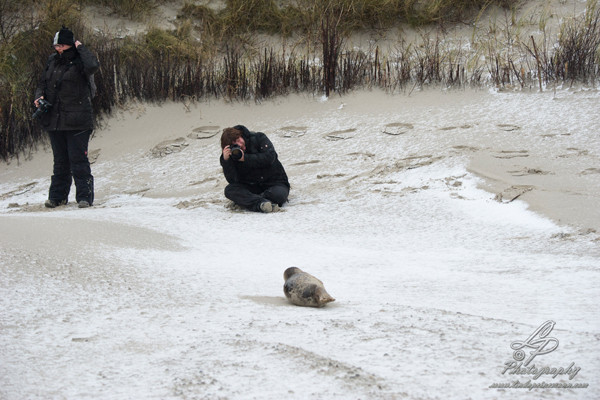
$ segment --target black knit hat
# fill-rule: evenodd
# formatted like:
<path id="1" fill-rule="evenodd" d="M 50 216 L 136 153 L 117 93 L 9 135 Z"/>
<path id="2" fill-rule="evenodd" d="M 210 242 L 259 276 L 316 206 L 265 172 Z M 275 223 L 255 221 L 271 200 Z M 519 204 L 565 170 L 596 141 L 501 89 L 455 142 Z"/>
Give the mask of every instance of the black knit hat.
<path id="1" fill-rule="evenodd" d="M 69 45 L 73 46 L 75 44 L 73 32 L 66 27 L 64 26 L 54 35 L 53 45 L 62 44 Z"/>

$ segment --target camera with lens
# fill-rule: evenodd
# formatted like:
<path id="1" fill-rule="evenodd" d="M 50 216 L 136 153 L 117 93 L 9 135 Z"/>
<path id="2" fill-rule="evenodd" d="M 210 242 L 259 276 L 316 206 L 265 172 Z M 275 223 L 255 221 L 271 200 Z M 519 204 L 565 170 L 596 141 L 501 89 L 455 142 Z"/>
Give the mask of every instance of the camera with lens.
<path id="1" fill-rule="evenodd" d="M 236 161 L 241 159 L 243 156 L 243 152 L 240 146 L 236 144 L 231 144 L 233 145 L 230 145 L 231 154 L 231 158 Z"/>
<path id="2" fill-rule="evenodd" d="M 48 112 L 52 107 L 52 104 L 47 101 L 43 99 L 39 99 L 37 104 L 39 104 L 37 109 L 32 116 L 33 119 L 38 118 L 44 113 Z"/>

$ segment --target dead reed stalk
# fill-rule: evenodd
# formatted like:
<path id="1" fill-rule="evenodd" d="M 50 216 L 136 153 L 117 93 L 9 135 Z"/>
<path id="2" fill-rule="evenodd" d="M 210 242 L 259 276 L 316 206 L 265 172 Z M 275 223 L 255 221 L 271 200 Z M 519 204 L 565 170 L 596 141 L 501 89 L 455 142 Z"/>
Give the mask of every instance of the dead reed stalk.
<path id="1" fill-rule="evenodd" d="M 390 93 L 431 85 L 456 88 L 489 85 L 500 87 L 514 87 L 513 82 L 524 89 L 551 82 L 594 82 L 599 78 L 600 13 L 596 7 L 591 7 L 583 18 L 576 18 L 565 23 L 555 46 L 548 46 L 546 36 L 541 43 L 532 37 L 525 43 L 513 39 L 508 47 L 493 38 L 485 38 L 485 45 L 474 51 L 464 50 L 460 45 L 448 46 L 442 31 L 423 36 L 420 46 L 400 41 L 394 49 L 384 53 L 379 46 L 360 51 L 345 48 L 344 36 L 340 26 L 344 9 L 330 9 L 322 15 L 320 37 L 321 53 L 313 52 L 300 56 L 266 48 L 257 53 L 248 53 L 233 46 L 226 47 L 220 55 L 210 55 L 197 51 L 181 51 L 181 47 L 159 46 L 148 48 L 143 41 L 98 40 L 89 44 L 101 60 L 101 69 L 95 76 L 99 94 L 93 101 L 98 119 L 110 113 L 114 108 L 131 100 L 154 102 L 224 98 L 228 100 L 259 100 L 295 92 L 331 95 L 365 87 L 382 89 Z M 0 144 L 0 158 L 6 161 L 32 151 L 45 138 L 36 121 L 31 121 L 33 93 L 47 56 L 48 46 L 39 38 L 40 43 L 27 58 L 14 47 L 2 47 L 0 53 Z M 24 60 L 22 65 L 13 65 L 16 58 Z"/>

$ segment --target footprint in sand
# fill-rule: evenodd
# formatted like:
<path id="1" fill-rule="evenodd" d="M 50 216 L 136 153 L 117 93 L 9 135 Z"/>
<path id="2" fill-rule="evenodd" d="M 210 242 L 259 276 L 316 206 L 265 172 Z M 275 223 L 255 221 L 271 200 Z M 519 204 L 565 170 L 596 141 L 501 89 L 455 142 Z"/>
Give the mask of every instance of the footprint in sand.
<path id="1" fill-rule="evenodd" d="M 325 139 L 332 141 L 344 140 L 354 138 L 356 129 L 352 128 L 349 129 L 337 131 L 332 132 L 324 136 Z"/>
<path id="2" fill-rule="evenodd" d="M 414 128 L 413 124 L 408 123 L 404 123 L 398 122 L 399 123 L 394 123 L 386 124 L 382 132 L 385 134 L 395 136 L 401 135 L 405 134 Z"/>
<path id="3" fill-rule="evenodd" d="M 549 139 L 551 138 L 555 138 L 559 136 L 571 136 L 571 133 L 548 133 L 546 134 L 541 134 L 540 137 Z"/>
<path id="4" fill-rule="evenodd" d="M 280 128 L 276 131 L 276 135 L 286 138 L 297 138 L 305 135 L 307 131 L 308 127 L 298 126 L 286 126 Z"/>
<path id="5" fill-rule="evenodd" d="M 493 156 L 496 158 L 503 159 L 509 159 L 521 157 L 529 157 L 528 151 L 526 150 L 517 150 L 511 151 L 513 150 L 506 151 L 502 150 L 504 151 L 497 152 L 499 153 Z"/>
<path id="6" fill-rule="evenodd" d="M 151 190 L 151 188 L 147 187 L 146 188 L 131 190 L 124 191 L 123 193 L 129 195 L 142 195 L 143 197 L 144 193 L 145 193 Z"/>
<path id="7" fill-rule="evenodd" d="M 156 145 L 151 151 L 151 155 L 156 158 L 164 157 L 170 154 L 182 151 L 188 144 L 183 137 L 172 140 L 164 141 Z"/>
<path id="8" fill-rule="evenodd" d="M 472 125 L 468 124 L 463 124 L 465 125 L 455 126 L 451 126 L 439 128 L 439 130 L 446 131 L 457 129 L 468 129 L 472 127 Z"/>
<path id="9" fill-rule="evenodd" d="M 572 152 L 568 154 L 562 154 L 557 157 L 566 158 L 574 156 L 585 156 L 589 155 L 589 151 L 576 148 L 567 148 L 566 150 Z"/>
<path id="10" fill-rule="evenodd" d="M 315 164 L 320 162 L 320 160 L 310 160 L 308 161 L 303 161 L 291 164 L 291 166 L 299 166 L 311 164 Z"/>
<path id="11" fill-rule="evenodd" d="M 215 177 L 208 177 L 208 178 L 198 181 L 190 182 L 189 185 L 190 186 L 202 185 L 206 183 L 218 183 L 219 181 L 219 179 Z"/>
<path id="12" fill-rule="evenodd" d="M 463 184 L 462 179 L 467 175 L 465 174 L 458 176 L 451 176 L 444 178 L 444 181 L 447 186 L 452 189 L 455 188 L 459 188 L 463 186 Z"/>
<path id="13" fill-rule="evenodd" d="M 218 134 L 220 130 L 220 126 L 202 126 L 192 130 L 192 134 L 191 132 L 187 137 L 193 139 L 207 139 L 213 137 Z"/>
<path id="14" fill-rule="evenodd" d="M 38 182 L 31 182 L 31 183 L 20 185 L 17 189 L 1 194 L 0 195 L 0 200 L 3 200 L 11 197 L 20 195 L 24 194 L 28 192 L 36 186 Z"/>
<path id="15" fill-rule="evenodd" d="M 374 153 L 366 152 L 355 152 L 351 153 L 346 155 L 354 160 L 371 160 L 375 155 Z"/>
<path id="16" fill-rule="evenodd" d="M 580 171 L 580 176 L 581 175 L 600 174 L 600 168 L 589 168 L 585 170 L 581 172 Z"/>
<path id="17" fill-rule="evenodd" d="M 522 127 L 512 124 L 497 124 L 496 126 L 502 130 L 505 131 L 514 131 L 522 129 L 520 128 Z"/>
<path id="18" fill-rule="evenodd" d="M 460 151 L 464 151 L 475 152 L 481 150 L 477 147 L 465 145 L 457 145 L 452 147 L 454 149 L 460 152 Z"/>
<path id="19" fill-rule="evenodd" d="M 372 176 L 376 176 L 387 175 L 392 173 L 396 173 L 404 170 L 408 170 L 415 169 L 423 167 L 428 166 L 443 159 L 443 156 L 434 157 L 433 155 L 417 155 L 408 157 L 389 163 L 384 164 L 377 167 L 371 172 Z"/>
<path id="20" fill-rule="evenodd" d="M 401 159 L 396 165 L 402 168 L 410 169 L 414 169 L 430 165 L 444 158 L 445 157 L 439 156 L 435 157 L 431 155 L 418 155 L 416 156 L 412 156 Z"/>
<path id="21" fill-rule="evenodd" d="M 175 208 L 182 209 L 195 209 L 201 207 L 206 207 L 210 205 L 215 204 L 215 202 L 213 201 L 202 199 L 192 199 L 190 200 L 184 200 L 174 205 Z M 243 211 L 241 208 L 238 210 Z"/>
<path id="22" fill-rule="evenodd" d="M 520 170 L 508 171 L 506 172 L 510 173 L 513 176 L 518 176 L 537 175 L 545 175 L 550 174 L 550 172 L 541 170 L 536 168 L 528 168 L 526 167 Z"/>
<path id="23" fill-rule="evenodd" d="M 342 173 L 338 173 L 336 174 L 321 174 L 317 175 L 317 179 L 338 178 L 344 177 L 347 175 Z"/>
<path id="24" fill-rule="evenodd" d="M 523 194 L 530 191 L 535 187 L 527 185 L 514 185 L 495 195 L 495 200 L 502 203 L 509 203 L 515 200 Z"/>

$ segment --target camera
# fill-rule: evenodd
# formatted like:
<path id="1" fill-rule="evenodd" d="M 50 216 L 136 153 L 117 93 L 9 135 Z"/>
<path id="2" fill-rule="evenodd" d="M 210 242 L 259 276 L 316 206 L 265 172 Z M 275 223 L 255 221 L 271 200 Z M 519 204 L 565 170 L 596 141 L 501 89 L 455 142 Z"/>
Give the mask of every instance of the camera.
<path id="1" fill-rule="evenodd" d="M 37 109 L 32 116 L 33 119 L 38 118 L 44 113 L 48 112 L 52 107 L 52 104 L 47 101 L 43 99 L 39 99 L 38 102 L 39 105 Z"/>
<path id="2" fill-rule="evenodd" d="M 244 153 L 243 152 L 240 146 L 236 144 L 231 144 L 233 145 L 230 145 L 231 154 L 231 158 L 236 161 L 241 159 L 242 158 Z"/>

